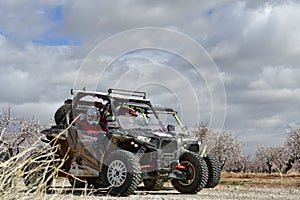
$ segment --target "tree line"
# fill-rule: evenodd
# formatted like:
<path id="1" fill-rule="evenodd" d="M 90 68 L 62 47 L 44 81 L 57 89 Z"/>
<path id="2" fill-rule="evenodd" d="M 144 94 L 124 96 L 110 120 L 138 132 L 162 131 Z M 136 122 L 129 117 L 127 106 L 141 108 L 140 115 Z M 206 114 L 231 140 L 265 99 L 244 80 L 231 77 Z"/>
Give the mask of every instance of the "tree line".
<path id="1" fill-rule="evenodd" d="M 243 172 L 270 173 L 275 172 L 286 173 L 291 170 L 300 172 L 300 127 L 291 128 L 289 133 L 287 133 L 286 139 L 280 146 L 271 146 L 263 145 L 258 148 L 254 157 L 244 154 L 242 148 L 242 142 L 230 132 L 226 131 L 218 131 L 208 127 L 203 123 L 195 126 L 193 131 L 196 136 L 199 137 L 203 144 L 207 146 L 207 152 L 218 157 L 222 165 L 222 170 L 233 172 Z"/>

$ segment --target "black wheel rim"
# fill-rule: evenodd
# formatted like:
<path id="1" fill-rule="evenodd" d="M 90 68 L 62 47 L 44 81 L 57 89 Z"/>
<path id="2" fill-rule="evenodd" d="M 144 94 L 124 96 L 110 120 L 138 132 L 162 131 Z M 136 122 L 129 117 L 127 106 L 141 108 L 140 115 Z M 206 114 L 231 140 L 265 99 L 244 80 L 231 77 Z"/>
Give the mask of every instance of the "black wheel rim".
<path id="1" fill-rule="evenodd" d="M 196 171 L 194 166 L 191 162 L 187 161 L 183 161 L 182 163 L 181 161 L 181 165 L 183 165 L 186 169 L 187 174 L 188 176 L 187 180 L 180 180 L 179 183 L 185 186 L 187 186 L 193 183 L 196 177 Z"/>

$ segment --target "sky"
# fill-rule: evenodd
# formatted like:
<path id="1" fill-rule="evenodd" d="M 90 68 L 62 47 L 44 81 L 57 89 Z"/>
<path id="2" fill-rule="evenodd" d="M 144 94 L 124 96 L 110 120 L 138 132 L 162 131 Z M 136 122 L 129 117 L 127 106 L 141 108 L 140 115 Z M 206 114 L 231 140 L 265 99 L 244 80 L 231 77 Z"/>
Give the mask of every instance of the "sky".
<path id="1" fill-rule="evenodd" d="M 155 104 L 172 107 L 178 110 L 183 122 L 191 127 L 200 122 L 208 123 L 210 127 L 231 132 L 243 143 L 244 151 L 253 154 L 260 145 L 279 145 L 283 143 L 291 126 L 300 126 L 300 67 L 300 2 L 295 0 L 270 0 L 178 1 L 155 1 L 125 0 L 107 1 L 93 0 L 81 1 L 77 0 L 69 1 L 47 0 L 43 1 L 29 0 L 20 1 L 14 0 L 0 0 L 0 92 L 0 108 L 11 106 L 15 115 L 38 119 L 45 125 L 52 123 L 53 114 L 66 98 L 70 98 L 70 89 L 86 87 L 91 90 L 105 91 L 111 87 L 146 91 L 149 99 Z"/>

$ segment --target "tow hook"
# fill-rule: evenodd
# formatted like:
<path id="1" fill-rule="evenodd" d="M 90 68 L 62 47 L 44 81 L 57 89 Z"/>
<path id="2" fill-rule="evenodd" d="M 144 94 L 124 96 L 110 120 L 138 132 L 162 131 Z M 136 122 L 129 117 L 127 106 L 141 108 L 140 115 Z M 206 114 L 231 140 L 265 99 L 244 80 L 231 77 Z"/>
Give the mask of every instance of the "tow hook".
<path id="1" fill-rule="evenodd" d="M 185 170 L 186 168 L 186 167 L 180 164 L 176 165 L 175 169 L 181 170 Z"/>

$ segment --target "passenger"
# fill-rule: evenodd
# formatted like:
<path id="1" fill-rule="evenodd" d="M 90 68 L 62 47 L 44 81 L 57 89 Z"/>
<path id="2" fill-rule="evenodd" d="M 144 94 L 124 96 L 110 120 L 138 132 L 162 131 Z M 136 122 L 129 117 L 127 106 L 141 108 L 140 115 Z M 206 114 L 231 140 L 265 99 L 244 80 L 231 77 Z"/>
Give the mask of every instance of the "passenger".
<path id="1" fill-rule="evenodd" d="M 117 117 L 121 126 L 125 129 L 130 129 L 135 127 L 134 119 L 139 115 L 133 110 L 133 109 L 125 107 L 120 107 L 117 113 L 118 116 Z"/>

